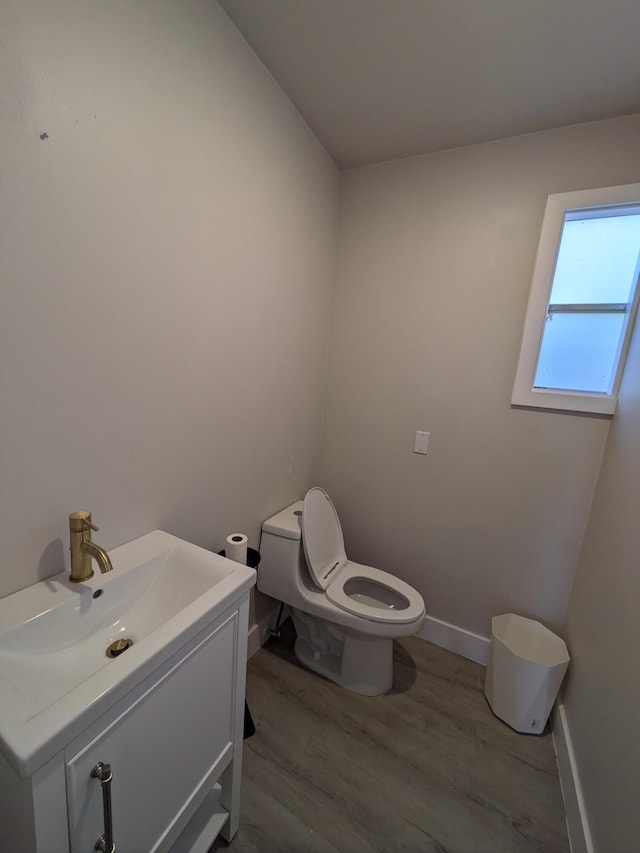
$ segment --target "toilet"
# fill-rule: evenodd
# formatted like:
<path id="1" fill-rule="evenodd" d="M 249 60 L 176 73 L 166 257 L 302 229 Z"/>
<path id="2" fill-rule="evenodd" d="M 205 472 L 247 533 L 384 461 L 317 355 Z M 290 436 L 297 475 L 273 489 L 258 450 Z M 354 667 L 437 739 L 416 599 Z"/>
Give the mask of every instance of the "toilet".
<path id="1" fill-rule="evenodd" d="M 341 525 L 332 501 L 323 489 L 314 486 L 303 499 L 287 507 L 263 523 L 260 550 L 261 557 L 257 582 L 258 589 L 290 606 L 297 637 L 294 649 L 297 658 L 310 669 L 359 694 L 373 696 L 387 692 L 393 683 L 393 640 L 416 633 L 422 625 L 426 612 L 423 598 L 413 587 L 389 573 L 350 561 L 346 556 Z"/>

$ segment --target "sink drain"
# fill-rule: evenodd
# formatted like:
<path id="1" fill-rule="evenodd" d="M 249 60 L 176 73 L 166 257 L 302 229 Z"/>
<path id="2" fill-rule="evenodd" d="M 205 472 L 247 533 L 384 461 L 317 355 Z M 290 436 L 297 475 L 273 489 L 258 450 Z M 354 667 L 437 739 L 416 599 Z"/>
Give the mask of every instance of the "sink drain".
<path id="1" fill-rule="evenodd" d="M 123 638 L 111 643 L 106 650 L 106 655 L 111 658 L 117 657 L 133 645 L 133 641 L 128 638 Z"/>

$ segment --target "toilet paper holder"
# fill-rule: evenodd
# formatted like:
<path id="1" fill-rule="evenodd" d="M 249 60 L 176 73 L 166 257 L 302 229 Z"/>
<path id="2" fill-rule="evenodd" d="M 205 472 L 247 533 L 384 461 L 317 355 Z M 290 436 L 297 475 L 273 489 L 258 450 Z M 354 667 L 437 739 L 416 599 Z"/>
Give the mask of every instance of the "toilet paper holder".
<path id="1" fill-rule="evenodd" d="M 261 559 L 260 554 L 257 550 L 247 546 L 247 560 L 246 565 L 251 568 L 257 569 Z M 225 557 L 227 555 L 224 548 L 217 553 L 221 556 Z"/>

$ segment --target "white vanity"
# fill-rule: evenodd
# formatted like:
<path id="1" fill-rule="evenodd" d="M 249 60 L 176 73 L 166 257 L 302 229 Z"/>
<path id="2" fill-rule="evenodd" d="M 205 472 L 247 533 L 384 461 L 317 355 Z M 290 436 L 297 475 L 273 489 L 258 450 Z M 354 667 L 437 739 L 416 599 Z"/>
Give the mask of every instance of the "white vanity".
<path id="1" fill-rule="evenodd" d="M 0 819 L 4 849 L 16 853 L 89 853 L 102 838 L 102 849 L 123 853 L 206 852 L 219 832 L 229 840 L 238 828 L 249 594 L 256 572 L 157 530 L 110 552 L 113 571 L 77 585 L 61 574 L 0 601 Z M 107 656 L 107 648 L 125 637 L 133 644 L 114 659 Z"/>

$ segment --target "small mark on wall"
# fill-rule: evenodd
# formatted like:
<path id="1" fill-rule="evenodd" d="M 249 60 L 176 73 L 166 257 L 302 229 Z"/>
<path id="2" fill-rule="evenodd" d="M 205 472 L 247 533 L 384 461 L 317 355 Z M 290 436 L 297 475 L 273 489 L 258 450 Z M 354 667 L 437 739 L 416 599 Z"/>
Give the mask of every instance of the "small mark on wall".
<path id="1" fill-rule="evenodd" d="M 45 140 L 49 138 L 49 137 L 48 133 L 44 132 L 42 132 L 41 134 L 40 132 L 39 138 L 44 141 Z"/>

